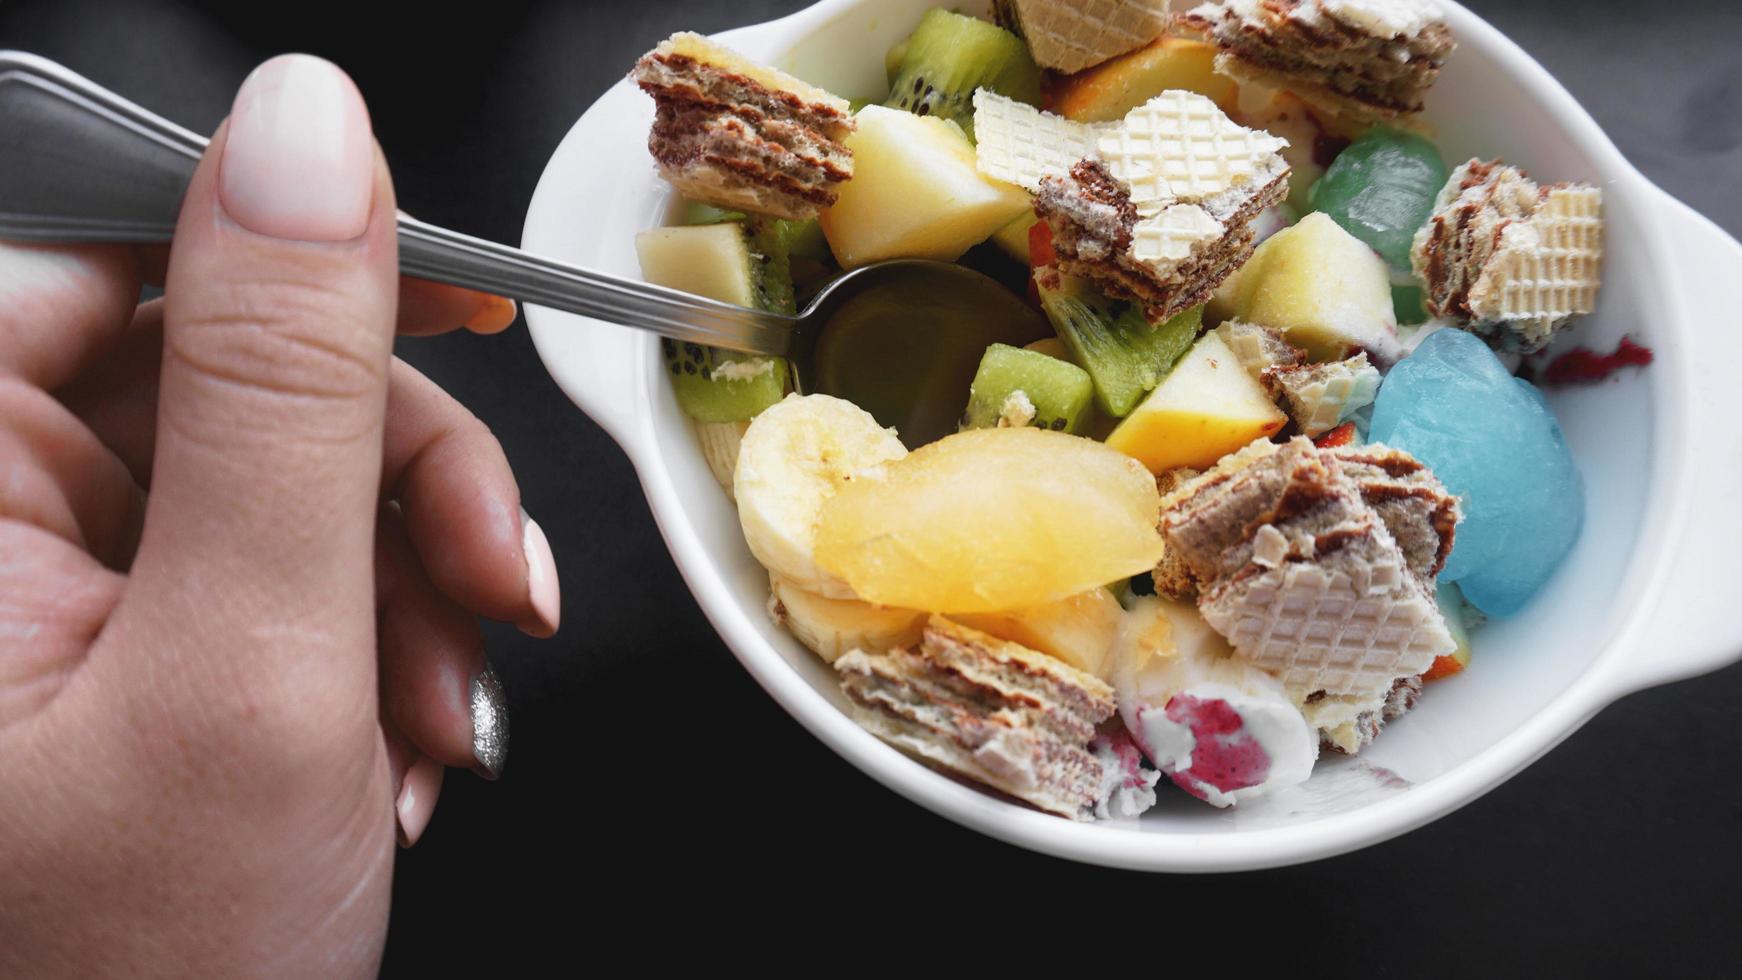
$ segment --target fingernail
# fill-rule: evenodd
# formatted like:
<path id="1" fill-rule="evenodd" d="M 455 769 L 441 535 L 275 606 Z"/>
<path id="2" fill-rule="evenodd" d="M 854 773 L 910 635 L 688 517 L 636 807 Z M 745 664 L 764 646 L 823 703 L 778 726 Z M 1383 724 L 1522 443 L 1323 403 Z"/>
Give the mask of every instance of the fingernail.
<path id="1" fill-rule="evenodd" d="M 529 600 L 536 617 L 535 621 L 518 624 L 522 631 L 539 638 L 549 637 L 558 630 L 561 612 L 560 589 L 555 562 L 548 540 L 539 525 L 521 508 L 523 527 L 523 553 L 527 567 Z"/>
<path id="2" fill-rule="evenodd" d="M 445 769 L 429 756 L 419 756 L 416 762 L 406 771 L 396 806 L 398 825 L 398 838 L 400 846 L 409 848 L 417 842 L 432 817 Z"/>
<path id="3" fill-rule="evenodd" d="M 472 679 L 470 694 L 470 704 L 473 727 L 473 748 L 477 766 L 475 771 L 484 778 L 493 780 L 499 777 L 504 767 L 508 748 L 509 728 L 507 704 L 504 692 L 493 670 L 486 664 L 485 668 Z"/>
<path id="4" fill-rule="evenodd" d="M 498 333 L 508 328 L 517 317 L 517 306 L 513 300 L 492 295 L 486 297 L 478 311 L 464 324 L 464 328 L 472 332 L 485 335 Z"/>
<path id="5" fill-rule="evenodd" d="M 241 226 L 268 237 L 306 241 L 346 241 L 362 236 L 370 218 L 374 184 L 373 140 L 366 106 L 352 81 L 332 63 L 307 55 L 286 55 L 264 62 L 242 85 L 233 104 L 221 165 L 219 196 L 225 212 Z"/>

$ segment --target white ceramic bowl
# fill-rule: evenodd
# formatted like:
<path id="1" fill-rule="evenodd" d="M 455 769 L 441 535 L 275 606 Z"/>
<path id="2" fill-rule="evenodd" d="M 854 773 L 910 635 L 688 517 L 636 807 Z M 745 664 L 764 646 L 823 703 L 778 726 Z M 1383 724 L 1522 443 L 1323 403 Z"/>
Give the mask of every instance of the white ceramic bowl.
<path id="1" fill-rule="evenodd" d="M 1742 551 L 1742 526 L 1732 508 L 1742 491 L 1742 430 L 1732 418 L 1742 339 L 1718 282 L 1742 280 L 1742 245 L 1644 179 L 1558 83 L 1518 47 L 1462 7 L 1446 4 L 1459 47 L 1430 96 L 1430 117 L 1448 161 L 1500 156 L 1545 180 L 1588 180 L 1604 187 L 1608 221 L 1608 258 L 1600 311 L 1574 330 L 1574 342 L 1606 349 L 1630 332 L 1656 350 L 1656 363 L 1615 383 L 1550 395 L 1589 487 L 1586 532 L 1563 569 L 1524 613 L 1478 632 L 1474 663 L 1463 675 L 1432 685 L 1422 702 L 1356 760 L 1326 758 L 1306 785 L 1265 805 L 1218 811 L 1173 792 L 1138 823 L 1076 824 L 1027 809 L 930 770 L 870 736 L 846 716 L 831 670 L 771 624 L 764 610 L 766 579 L 742 541 L 735 513 L 712 480 L 661 372 L 654 337 L 547 309 L 527 310 L 533 339 L 552 376 L 577 405 L 613 435 L 635 464 L 664 537 L 702 608 L 750 673 L 794 717 L 843 757 L 892 789 L 952 820 L 1023 847 L 1086 862 L 1157 871 L 1222 871 L 1291 864 L 1352 850 L 1414 829 L 1491 789 L 1567 737 L 1606 704 L 1633 690 L 1718 668 L 1742 652 L 1733 561 Z M 548 165 L 526 216 L 524 248 L 621 275 L 638 276 L 630 239 L 665 219 L 670 194 L 644 150 L 652 103 L 626 81 L 611 89 L 577 122 Z M 881 97 L 884 54 L 936 0 L 826 0 L 791 17 L 722 35 L 723 43 L 847 96 Z"/>

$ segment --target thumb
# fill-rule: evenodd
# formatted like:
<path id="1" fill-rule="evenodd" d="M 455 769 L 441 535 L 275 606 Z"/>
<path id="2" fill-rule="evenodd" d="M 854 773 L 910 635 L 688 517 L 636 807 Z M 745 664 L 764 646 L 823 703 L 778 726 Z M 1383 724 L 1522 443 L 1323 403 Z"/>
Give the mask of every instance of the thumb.
<path id="1" fill-rule="evenodd" d="M 335 680 L 373 690 L 373 538 L 387 383 L 398 289 L 394 196 L 362 99 L 349 77 L 323 59 L 294 55 L 268 60 L 247 79 L 200 165 L 184 200 L 167 274 L 157 439 L 146 521 L 125 603 L 187 636 L 180 656 L 271 657 L 281 644 L 290 672 L 307 665 Z M 307 661 L 322 654 L 350 658 L 353 669 L 334 672 Z"/>

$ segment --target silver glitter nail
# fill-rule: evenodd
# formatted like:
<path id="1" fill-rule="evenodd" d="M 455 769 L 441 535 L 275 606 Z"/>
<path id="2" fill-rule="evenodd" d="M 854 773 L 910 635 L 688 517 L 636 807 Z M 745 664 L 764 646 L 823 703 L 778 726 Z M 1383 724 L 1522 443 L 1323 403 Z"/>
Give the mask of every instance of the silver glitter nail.
<path id="1" fill-rule="evenodd" d="M 485 778 L 493 780 L 500 776 L 505 764 L 509 741 L 509 723 L 506 696 L 492 668 L 487 666 L 473 678 L 470 690 L 470 707 L 473 725 L 473 751 L 478 764 L 476 771 Z"/>

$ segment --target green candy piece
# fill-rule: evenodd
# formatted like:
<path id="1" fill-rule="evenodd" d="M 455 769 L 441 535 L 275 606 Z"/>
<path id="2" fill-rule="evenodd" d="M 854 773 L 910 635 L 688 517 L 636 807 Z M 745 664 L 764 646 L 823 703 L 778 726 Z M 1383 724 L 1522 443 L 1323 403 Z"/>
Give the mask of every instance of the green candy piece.
<path id="1" fill-rule="evenodd" d="M 1449 172 L 1434 144 L 1423 137 L 1387 128 L 1376 128 L 1362 135 L 1346 148 L 1312 187 L 1309 199 L 1313 209 L 1327 214 L 1352 235 L 1375 249 L 1395 270 L 1409 270 L 1412 237 L 1431 215 L 1436 197 L 1448 179 Z"/>
<path id="2" fill-rule="evenodd" d="M 1395 285 L 1391 287 L 1394 308 L 1397 321 L 1400 326 L 1409 326 L 1423 324 L 1430 318 L 1425 306 L 1425 292 L 1419 285 Z"/>

